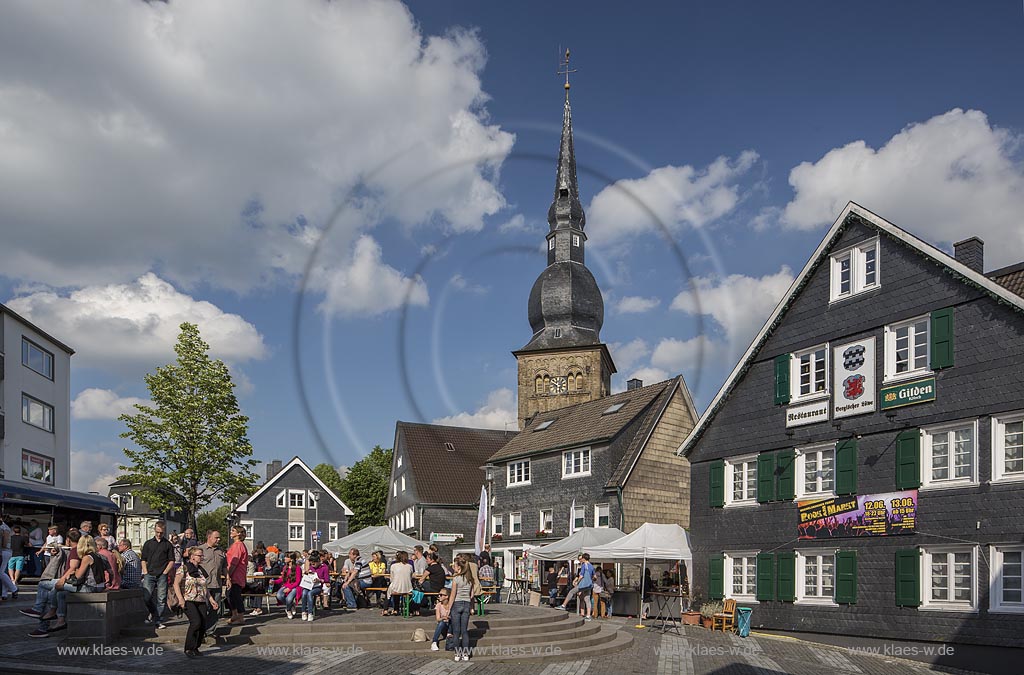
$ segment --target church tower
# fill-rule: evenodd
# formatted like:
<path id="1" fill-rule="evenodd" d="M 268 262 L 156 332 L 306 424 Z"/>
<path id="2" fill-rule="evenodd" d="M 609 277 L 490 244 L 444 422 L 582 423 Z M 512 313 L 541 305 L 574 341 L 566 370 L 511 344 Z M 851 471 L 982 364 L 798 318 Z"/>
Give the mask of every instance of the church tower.
<path id="1" fill-rule="evenodd" d="M 585 215 L 580 201 L 574 153 L 569 92 L 567 50 L 565 66 L 566 77 L 563 122 L 553 201 L 548 211 L 547 265 L 534 284 L 529 297 L 528 316 L 533 333 L 532 339 L 520 350 L 513 352 L 518 362 L 518 422 L 521 430 L 535 414 L 601 398 L 610 394 L 610 377 L 616 370 L 608 348 L 599 338 L 604 314 L 603 299 L 595 279 L 585 264 Z"/>

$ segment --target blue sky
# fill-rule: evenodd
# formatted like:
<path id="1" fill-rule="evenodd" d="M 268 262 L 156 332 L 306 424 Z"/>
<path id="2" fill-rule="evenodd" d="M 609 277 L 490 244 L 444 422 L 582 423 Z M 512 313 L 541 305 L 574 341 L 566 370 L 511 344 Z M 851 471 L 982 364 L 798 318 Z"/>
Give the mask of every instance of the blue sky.
<path id="1" fill-rule="evenodd" d="M 35 2 L 14 3 L 0 31 L 0 166 L 0 298 L 78 349 L 72 378 L 74 486 L 99 489 L 122 457 L 116 413 L 146 394 L 141 375 L 168 361 L 177 323 L 194 320 L 235 374 L 257 457 L 351 464 L 376 444 L 391 446 L 395 419 L 514 427 L 515 360 L 510 352 L 530 340 L 525 300 L 546 259 L 540 250 L 552 191 L 563 95 L 557 71 L 560 47 L 572 49 L 572 102 L 581 188 L 588 219 L 588 262 L 606 296 L 603 336 L 619 366 L 616 389 L 634 374 L 649 382 L 682 372 L 702 409 L 847 200 L 854 200 L 942 247 L 974 233 L 986 240 L 989 269 L 1024 260 L 1024 178 L 1020 149 L 1023 126 L 1024 9 L 1020 3 L 653 3 L 638 10 L 611 3 L 318 2 L 149 5 L 125 0 L 109 17 L 93 16 L 82 6 L 53 16 Z M 651 211 L 637 210 L 627 191 Z"/>

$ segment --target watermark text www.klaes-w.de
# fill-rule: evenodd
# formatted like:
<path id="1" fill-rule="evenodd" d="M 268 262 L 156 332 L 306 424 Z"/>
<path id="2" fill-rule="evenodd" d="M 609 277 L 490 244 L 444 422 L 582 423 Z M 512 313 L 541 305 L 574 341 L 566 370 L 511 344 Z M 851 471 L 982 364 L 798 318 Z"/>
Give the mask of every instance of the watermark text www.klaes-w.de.
<path id="1" fill-rule="evenodd" d="M 56 650 L 59 656 L 94 656 L 115 657 L 138 656 L 162 656 L 167 649 L 162 645 L 134 646 L 113 646 L 97 643 L 81 645 L 67 644 L 57 646 Z"/>
<path id="2" fill-rule="evenodd" d="M 328 647 L 294 644 L 292 645 L 274 645 L 258 646 L 256 651 L 259 656 L 278 656 L 282 657 L 307 656 L 312 657 L 334 655 L 355 655 L 363 653 L 365 650 L 357 645 Z"/>
<path id="3" fill-rule="evenodd" d="M 709 657 L 736 656 L 753 656 L 761 654 L 761 650 L 757 647 L 747 646 L 730 646 L 698 644 L 690 645 L 654 646 L 655 655 L 676 656 Z"/>
<path id="4" fill-rule="evenodd" d="M 865 645 L 848 647 L 848 651 L 855 654 L 862 654 L 897 657 L 938 656 L 951 656 L 955 654 L 955 645 L 939 644 L 911 645 L 896 643 L 885 643 L 880 645 Z"/>

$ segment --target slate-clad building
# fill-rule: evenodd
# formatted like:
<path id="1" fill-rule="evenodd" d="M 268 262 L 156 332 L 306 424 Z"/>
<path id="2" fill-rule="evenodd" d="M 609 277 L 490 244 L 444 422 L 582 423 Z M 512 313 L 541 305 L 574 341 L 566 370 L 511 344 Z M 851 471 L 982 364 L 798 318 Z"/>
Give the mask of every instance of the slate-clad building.
<path id="1" fill-rule="evenodd" d="M 486 463 L 489 457 L 514 436 L 515 432 L 413 423 L 399 421 L 396 425 L 392 468 L 385 517 L 390 526 L 411 536 L 443 546 L 453 544 L 457 538 L 472 543 L 474 539 L 481 489 L 484 483 L 484 472 L 479 468 Z"/>
<path id="2" fill-rule="evenodd" d="M 331 489 L 325 485 L 297 455 L 283 467 L 279 459 L 267 464 L 267 480 L 256 492 L 236 507 L 232 517 L 233 522 L 247 528 L 246 543 L 250 548 L 260 540 L 267 546 L 274 544 L 283 550 L 292 551 L 315 548 L 348 534 L 348 519 L 353 513 Z"/>
<path id="3" fill-rule="evenodd" d="M 693 475 L 690 520 L 695 550 L 692 594 L 705 598 L 731 597 L 753 608 L 754 626 L 851 635 L 1019 646 L 1024 629 L 1022 578 L 1024 495 L 1024 297 L 1024 264 L 983 274 L 983 243 L 975 237 L 956 244 L 955 258 L 922 241 L 852 202 L 846 207 L 680 449 L 690 461 Z"/>

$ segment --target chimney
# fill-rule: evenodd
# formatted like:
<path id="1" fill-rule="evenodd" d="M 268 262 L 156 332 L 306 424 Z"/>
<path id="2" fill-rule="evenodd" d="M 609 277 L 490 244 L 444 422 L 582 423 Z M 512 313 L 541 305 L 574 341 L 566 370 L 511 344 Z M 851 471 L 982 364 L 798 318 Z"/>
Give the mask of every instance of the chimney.
<path id="1" fill-rule="evenodd" d="M 979 237 L 971 237 L 954 244 L 954 255 L 955 259 L 976 272 L 983 273 L 984 265 L 984 243 Z"/>
<path id="2" fill-rule="evenodd" d="M 274 460 L 266 465 L 266 481 L 268 482 L 282 470 L 282 464 L 281 460 Z"/>
<path id="3" fill-rule="evenodd" d="M 627 381 L 627 391 L 638 389 L 643 387 L 643 381 L 637 378 L 633 378 Z"/>

